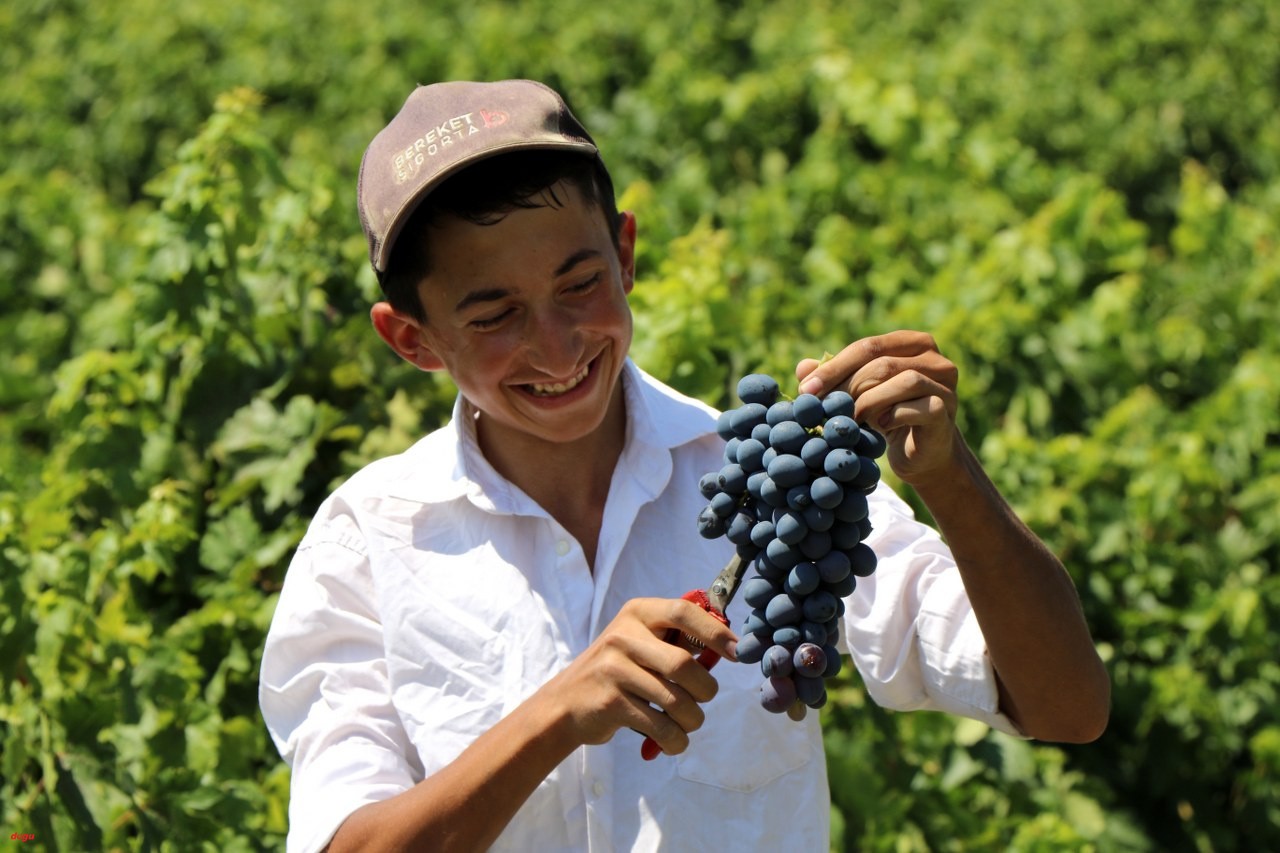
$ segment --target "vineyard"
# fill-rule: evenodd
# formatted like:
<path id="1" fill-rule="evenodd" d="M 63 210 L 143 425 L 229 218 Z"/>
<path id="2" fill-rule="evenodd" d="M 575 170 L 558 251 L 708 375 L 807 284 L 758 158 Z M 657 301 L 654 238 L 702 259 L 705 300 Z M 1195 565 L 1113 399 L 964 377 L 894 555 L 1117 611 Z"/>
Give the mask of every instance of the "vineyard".
<path id="1" fill-rule="evenodd" d="M 51 850 L 283 850 L 289 780 L 257 712 L 257 675 L 262 643 L 290 554 L 328 490 L 373 459 L 401 450 L 449 416 L 454 388 L 401 362 L 371 331 L 367 309 L 379 296 L 354 206 L 362 150 L 418 82 L 533 77 L 560 89 L 599 143 L 639 231 L 634 358 L 652 374 L 714 405 L 733 406 L 736 378 L 757 371 L 786 378 L 798 360 L 892 328 L 926 329 L 960 369 L 960 425 L 997 485 L 1070 570 L 1113 683 L 1111 724 L 1102 739 L 1081 747 L 1019 741 L 965 719 L 879 710 L 845 667 L 821 711 L 830 770 L 833 847 L 861 851 L 1224 851 L 1280 849 L 1280 117 L 1280 5 L 1263 0 L 799 2 L 668 0 L 622 6 L 573 0 L 394 3 L 372 0 L 310 2 L 16 0 L 0 12 L 0 514 L 0 834 Z"/>

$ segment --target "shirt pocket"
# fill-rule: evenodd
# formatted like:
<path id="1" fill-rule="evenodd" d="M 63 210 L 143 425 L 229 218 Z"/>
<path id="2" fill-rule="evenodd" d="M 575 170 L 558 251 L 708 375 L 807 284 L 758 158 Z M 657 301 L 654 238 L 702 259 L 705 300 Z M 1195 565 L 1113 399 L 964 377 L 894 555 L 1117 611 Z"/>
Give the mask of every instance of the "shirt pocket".
<path id="1" fill-rule="evenodd" d="M 820 743 L 815 712 L 811 712 L 804 721 L 796 722 L 786 716 L 765 711 L 759 704 L 758 689 L 761 676 L 758 666 L 725 662 L 715 671 L 722 688 L 713 701 L 704 706 L 706 718 L 702 727 L 691 734 L 689 748 L 676 757 L 678 775 L 685 780 L 739 792 L 751 792 L 809 764 L 816 756 L 815 740 Z M 720 672 L 721 668 L 733 672 L 732 679 L 725 679 Z"/>

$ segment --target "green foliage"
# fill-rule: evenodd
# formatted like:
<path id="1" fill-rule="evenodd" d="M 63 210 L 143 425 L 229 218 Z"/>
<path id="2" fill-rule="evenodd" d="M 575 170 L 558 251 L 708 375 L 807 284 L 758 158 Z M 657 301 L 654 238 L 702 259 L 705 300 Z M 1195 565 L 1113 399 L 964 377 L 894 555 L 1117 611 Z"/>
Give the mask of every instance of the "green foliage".
<path id="1" fill-rule="evenodd" d="M 1069 567 L 1114 682 L 1112 725 L 1097 744 L 1069 747 L 1019 742 L 964 720 L 875 709 L 851 675 L 825 711 L 836 848 L 868 850 L 1236 850 L 1280 847 L 1280 668 L 1273 653 L 1280 600 L 1280 331 L 1280 10 L 1264 2 L 1061 4 L 929 0 L 900 4 L 659 2 L 623 10 L 579 0 L 437 4 L 426 23 L 419 8 L 381 2 L 123 4 L 30 0 L 0 10 L 0 148 L 0 347 L 0 816 L 50 849 L 279 849 L 286 827 L 288 777 L 257 715 L 256 678 L 262 639 L 290 553 L 327 490 L 369 460 L 401 449 L 448 416 L 452 387 L 400 364 L 368 330 L 367 307 L 377 294 L 354 209 L 354 177 L 363 146 L 419 80 L 532 76 L 560 87 L 599 140 L 641 232 L 635 358 L 684 391 L 723 405 L 737 376 L 756 369 L 787 377 L 796 361 L 896 327 L 928 329 L 961 369 L 962 426 L 998 485 Z"/>

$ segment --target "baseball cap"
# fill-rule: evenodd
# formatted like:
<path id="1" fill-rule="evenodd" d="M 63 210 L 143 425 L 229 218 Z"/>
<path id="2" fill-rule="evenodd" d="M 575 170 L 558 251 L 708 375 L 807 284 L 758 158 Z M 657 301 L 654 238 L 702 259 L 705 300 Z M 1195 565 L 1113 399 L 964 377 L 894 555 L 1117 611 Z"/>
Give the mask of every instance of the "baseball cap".
<path id="1" fill-rule="evenodd" d="M 542 83 L 529 80 L 509 80 L 492 82 L 450 81 L 420 86 L 411 93 L 396 116 L 369 144 L 361 163 L 357 189 L 360 218 L 369 246 L 371 263 L 380 280 L 385 272 L 396 238 L 416 208 L 433 188 L 468 165 L 492 156 L 517 151 L 544 149 L 575 151 L 599 157 L 595 143 L 558 93 Z"/>

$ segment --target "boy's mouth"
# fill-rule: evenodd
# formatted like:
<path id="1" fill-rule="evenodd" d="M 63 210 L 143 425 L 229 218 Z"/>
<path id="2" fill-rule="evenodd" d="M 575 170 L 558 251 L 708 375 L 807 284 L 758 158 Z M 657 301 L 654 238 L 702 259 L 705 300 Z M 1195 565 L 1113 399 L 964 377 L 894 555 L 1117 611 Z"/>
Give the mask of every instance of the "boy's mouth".
<path id="1" fill-rule="evenodd" d="M 548 397 L 561 395 L 571 390 L 580 384 L 588 375 L 590 371 L 590 363 L 576 375 L 565 382 L 551 384 L 531 383 L 527 386 L 535 396 Z"/>

